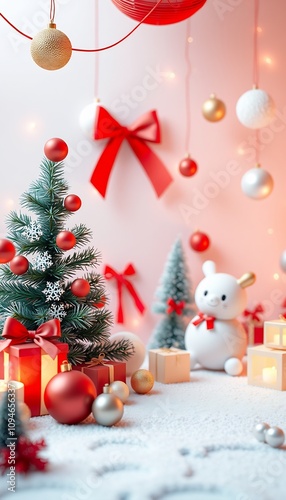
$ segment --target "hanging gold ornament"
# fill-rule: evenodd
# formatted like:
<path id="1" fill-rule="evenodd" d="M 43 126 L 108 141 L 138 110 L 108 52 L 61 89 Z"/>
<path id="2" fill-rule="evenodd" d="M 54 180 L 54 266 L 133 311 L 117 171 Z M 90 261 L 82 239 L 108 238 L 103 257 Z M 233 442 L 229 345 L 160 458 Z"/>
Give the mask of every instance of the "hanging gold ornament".
<path id="1" fill-rule="evenodd" d="M 204 102 L 202 107 L 202 111 L 204 118 L 211 122 L 216 122 L 221 120 L 225 116 L 226 112 L 226 107 L 223 101 L 222 101 L 215 96 L 215 94 L 211 94 L 209 98 Z"/>
<path id="2" fill-rule="evenodd" d="M 71 58 L 72 52 L 72 46 L 68 37 L 62 32 L 56 29 L 56 23 L 50 22 L 47 28 L 36 34 L 31 43 L 30 52 L 31 50 L 31 55 L 35 63 L 42 68 L 48 70 L 56 70 L 65 66 Z"/>

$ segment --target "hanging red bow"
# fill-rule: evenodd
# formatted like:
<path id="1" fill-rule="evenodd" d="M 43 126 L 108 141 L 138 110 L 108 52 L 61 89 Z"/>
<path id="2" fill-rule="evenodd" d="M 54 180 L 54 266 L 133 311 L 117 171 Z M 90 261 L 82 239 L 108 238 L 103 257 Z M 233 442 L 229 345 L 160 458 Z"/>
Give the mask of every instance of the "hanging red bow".
<path id="1" fill-rule="evenodd" d="M 169 306 L 166 311 L 167 314 L 172 314 L 170 313 L 174 312 L 178 315 L 181 315 L 183 311 L 185 304 L 185 302 L 184 301 L 176 302 L 174 299 L 170 298 L 167 301 L 167 305 Z"/>
<path id="2" fill-rule="evenodd" d="M 196 326 L 197 326 L 203 322 L 204 321 L 206 321 L 206 324 L 207 330 L 211 330 L 214 329 L 214 322 L 216 318 L 212 316 L 209 316 L 201 312 L 198 312 L 198 313 L 193 319 L 191 322 L 193 324 Z"/>
<path id="3" fill-rule="evenodd" d="M 129 128 L 121 125 L 101 106 L 97 106 L 95 122 L 94 135 L 94 140 L 110 138 L 96 165 L 92 175 L 90 181 L 103 197 L 105 197 L 109 177 L 116 157 L 122 142 L 126 139 L 141 163 L 155 190 L 158 197 L 162 195 L 165 190 L 173 180 L 171 176 L 162 162 L 149 147 L 145 142 L 148 141 L 156 143 L 160 143 L 160 133 L 159 122 L 155 110 L 146 113 L 133 123 Z"/>
<path id="4" fill-rule="evenodd" d="M 118 296 L 118 302 L 117 323 L 124 323 L 123 311 L 122 302 L 122 289 L 124 285 L 131 295 L 138 310 L 143 314 L 145 307 L 135 290 L 132 284 L 127 280 L 126 276 L 130 276 L 135 274 L 135 269 L 133 265 L 129 264 L 122 273 L 117 273 L 114 269 L 107 265 L 106 266 L 104 271 L 104 275 L 107 280 L 115 278 L 117 280 Z"/>
<path id="5" fill-rule="evenodd" d="M 258 313 L 260 313 L 264 312 L 264 309 L 262 305 L 260 304 L 258 304 L 252 311 L 246 309 L 243 313 L 244 316 L 247 317 L 252 321 L 256 321 L 260 322 L 261 320 L 261 319 Z"/>
<path id="6" fill-rule="evenodd" d="M 10 317 L 6 319 L 3 330 L 2 337 L 6 338 L 7 340 L 0 342 L 0 352 L 11 345 L 22 344 L 28 341 L 32 341 L 40 347 L 54 360 L 59 351 L 54 342 L 54 340 L 61 336 L 61 328 L 59 319 L 55 318 L 44 323 L 38 327 L 36 331 L 30 331 L 15 318 Z"/>

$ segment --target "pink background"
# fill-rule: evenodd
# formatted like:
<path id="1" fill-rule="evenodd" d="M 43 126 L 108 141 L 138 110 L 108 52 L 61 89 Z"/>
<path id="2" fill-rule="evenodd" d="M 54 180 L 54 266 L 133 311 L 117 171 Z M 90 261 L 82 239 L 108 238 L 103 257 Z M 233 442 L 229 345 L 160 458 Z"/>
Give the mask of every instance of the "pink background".
<path id="1" fill-rule="evenodd" d="M 276 186 L 268 199 L 256 201 L 248 198 L 242 193 L 240 185 L 242 174 L 255 165 L 255 132 L 242 126 L 236 117 L 235 106 L 240 95 L 253 87 L 253 0 L 208 0 L 204 7 L 187 22 L 164 26 L 143 25 L 121 44 L 98 55 L 74 52 L 67 66 L 51 73 L 36 66 L 30 55 L 30 42 L 16 33 L 1 18 L 1 146 L 0 227 L 1 237 L 6 237 L 5 218 L 10 209 L 18 209 L 20 196 L 38 175 L 45 142 L 52 137 L 61 137 L 69 144 L 69 154 L 66 160 L 66 176 L 71 192 L 79 195 L 83 202 L 82 208 L 71 220 L 70 225 L 81 221 L 93 230 L 93 244 L 103 254 L 99 272 L 107 263 L 120 272 L 132 261 L 137 272 L 132 282 L 148 309 L 141 317 L 126 290 L 123 295 L 126 321 L 124 325 L 113 324 L 112 332 L 126 330 L 137 333 L 146 343 L 160 317 L 150 311 L 170 247 L 179 235 L 182 239 L 193 290 L 202 277 L 201 265 L 205 259 L 216 260 L 218 271 L 231 273 L 238 277 L 250 269 L 257 274 L 257 283 L 248 289 L 249 308 L 261 302 L 266 310 L 264 319 L 276 318 L 282 311 L 281 304 L 286 296 L 285 285 L 286 277 L 279 265 L 280 255 L 286 247 L 285 217 L 286 193 L 285 153 L 286 129 L 285 0 L 260 1 L 259 65 L 260 87 L 270 93 L 275 101 L 277 112 L 274 122 L 261 132 L 260 158 L 262 166 L 272 174 Z M 175 180 L 162 197 L 158 200 L 140 164 L 126 143 L 117 156 L 105 201 L 88 181 L 106 141 L 92 141 L 84 135 L 79 125 L 79 113 L 97 96 L 114 117 L 126 126 L 148 111 L 156 108 L 161 124 L 162 142 L 151 147 L 164 162 Z M 55 20 L 58 28 L 68 35 L 74 47 L 93 48 L 99 39 L 99 47 L 113 44 L 137 24 L 124 15 L 108 0 L 99 0 L 99 18 L 95 20 L 94 1 L 58 0 Z M 33 36 L 48 24 L 49 0 L 12 1 L 0 0 L 1 12 L 20 29 Z M 202 118 L 201 105 L 213 91 L 226 103 L 227 115 L 220 123 L 211 123 Z M 199 167 L 197 174 L 191 178 L 182 177 L 177 166 L 186 153 L 187 114 L 191 123 L 188 146 Z M 197 253 L 189 248 L 189 236 L 198 228 L 211 237 L 211 246 L 206 252 Z M 191 64 L 190 89 L 190 107 L 186 110 L 186 80 L 187 68 L 185 53 L 187 35 L 194 38 L 188 49 Z M 107 282 L 111 310 L 116 315 L 117 301 L 115 283 Z M 146 87 L 146 81 L 153 82 L 152 89 Z"/>

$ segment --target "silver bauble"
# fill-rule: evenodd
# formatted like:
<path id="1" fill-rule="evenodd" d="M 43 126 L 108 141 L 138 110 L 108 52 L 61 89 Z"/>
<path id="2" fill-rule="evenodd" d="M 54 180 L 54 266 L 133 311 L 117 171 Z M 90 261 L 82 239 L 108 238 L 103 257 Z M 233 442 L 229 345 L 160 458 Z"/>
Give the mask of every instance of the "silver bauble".
<path id="1" fill-rule="evenodd" d="M 257 440 L 261 442 L 265 442 L 265 433 L 270 427 L 267 423 L 263 422 L 258 424 L 254 427 L 253 433 Z"/>
<path id="2" fill-rule="evenodd" d="M 115 424 L 120 421 L 123 415 L 124 408 L 122 401 L 118 397 L 111 393 L 111 390 L 108 385 L 105 385 L 103 389 L 104 392 L 97 397 L 94 401 L 92 407 L 92 413 L 96 421 L 100 425 L 107 426 L 111 426 Z"/>
<path id="3" fill-rule="evenodd" d="M 280 266 L 283 271 L 286 272 L 286 250 L 284 250 L 281 255 L 280 258 Z"/>
<path id="4" fill-rule="evenodd" d="M 115 381 L 110 384 L 111 393 L 118 397 L 122 402 L 124 404 L 127 400 L 129 396 L 129 392 L 130 392 L 128 387 L 127 384 L 122 381 Z"/>
<path id="5" fill-rule="evenodd" d="M 249 197 L 253 199 L 263 199 L 270 195 L 272 191 L 273 187 L 273 179 L 271 175 L 267 171 L 263 169 L 258 167 L 254 167 L 246 172 L 243 176 L 241 180 L 241 187 L 244 194 Z"/>
<path id="6" fill-rule="evenodd" d="M 285 436 L 283 430 L 277 427 L 270 427 L 265 433 L 265 439 L 268 444 L 273 448 L 277 448 L 283 445 L 285 438 Z"/>

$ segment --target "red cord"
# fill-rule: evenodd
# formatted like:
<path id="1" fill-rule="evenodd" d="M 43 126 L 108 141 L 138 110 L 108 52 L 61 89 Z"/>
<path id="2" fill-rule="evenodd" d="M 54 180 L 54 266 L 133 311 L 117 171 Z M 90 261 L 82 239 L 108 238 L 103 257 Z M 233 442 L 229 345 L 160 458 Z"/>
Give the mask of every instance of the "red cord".
<path id="1" fill-rule="evenodd" d="M 119 44 L 129 37 L 152 13 L 163 0 L 158 0 L 156 4 L 154 6 L 133 29 L 122 38 L 116 42 L 107 46 L 99 48 L 94 49 L 90 49 L 72 48 L 73 51 L 82 52 L 98 52 L 109 49 Z M 15 26 L 1 13 L 0 12 L 0 16 L 16 31 L 21 35 L 31 40 L 33 38 L 26 34 L 21 31 Z"/>

